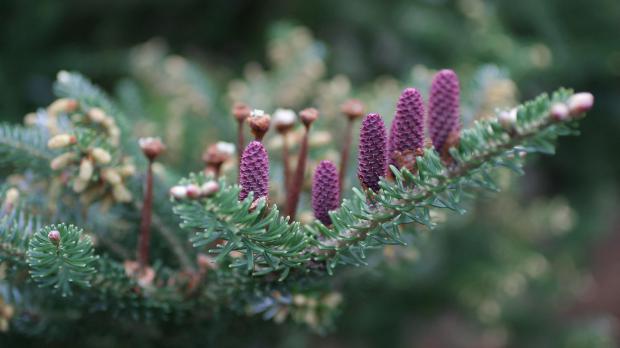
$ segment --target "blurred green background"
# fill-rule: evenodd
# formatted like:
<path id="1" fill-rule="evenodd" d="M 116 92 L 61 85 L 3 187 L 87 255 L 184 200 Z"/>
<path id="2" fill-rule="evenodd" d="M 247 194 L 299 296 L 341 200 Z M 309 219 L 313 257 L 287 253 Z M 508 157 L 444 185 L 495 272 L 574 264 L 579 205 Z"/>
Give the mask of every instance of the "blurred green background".
<path id="1" fill-rule="evenodd" d="M 286 332 L 257 333 L 267 323 L 256 323 L 258 329 L 243 331 L 253 346 L 405 347 L 615 347 L 620 330 L 620 230 L 619 207 L 620 162 L 617 151 L 620 147 L 620 0 L 560 0 L 484 1 L 480 0 L 372 1 L 368 0 L 260 1 L 223 0 L 213 1 L 3 0 L 0 4 L 0 119 L 18 122 L 28 112 L 53 101 L 51 86 L 58 69 L 79 70 L 109 91 L 118 91 L 134 72 L 130 61 L 136 47 L 156 37 L 168 45 L 168 52 L 193 60 L 216 82 L 242 77 L 245 64 L 253 60 L 269 66 L 264 50 L 283 22 L 306 27 L 325 45 L 327 76 L 346 74 L 354 85 L 366 84 L 385 74 L 404 80 L 415 64 L 434 69 L 449 67 L 468 77 L 481 65 L 494 64 L 505 70 L 517 85 L 520 101 L 563 86 L 594 93 L 596 105 L 582 124 L 582 136 L 562 139 L 556 156 L 534 159 L 525 177 L 499 197 L 477 201 L 470 209 L 475 213 L 452 219 L 435 237 L 424 240 L 412 254 L 391 256 L 416 262 L 388 262 L 359 276 L 342 279 L 346 302 L 335 332 L 322 337 L 289 327 Z M 210 86 L 225 95 L 226 83 Z M 195 342 L 186 337 L 175 342 Z M 543 268 L 547 276 L 535 276 Z M 105 346 L 105 339 L 94 345 Z"/>

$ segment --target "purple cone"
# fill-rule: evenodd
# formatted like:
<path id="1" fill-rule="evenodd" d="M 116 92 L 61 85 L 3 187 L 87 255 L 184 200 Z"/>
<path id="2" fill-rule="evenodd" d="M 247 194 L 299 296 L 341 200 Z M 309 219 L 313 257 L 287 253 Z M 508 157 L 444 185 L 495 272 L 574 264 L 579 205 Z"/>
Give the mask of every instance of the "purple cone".
<path id="1" fill-rule="evenodd" d="M 406 150 L 410 150 L 414 151 L 424 146 L 424 106 L 422 97 L 418 91 L 414 88 L 406 88 L 402 93 L 398 100 L 395 117 L 392 122 L 388 143 L 388 157 L 389 164 L 395 165 L 394 152 L 398 151 L 402 152 Z"/>
<path id="2" fill-rule="evenodd" d="M 241 187 L 239 195 L 239 200 L 243 200 L 248 196 L 250 192 L 254 192 L 254 199 L 267 196 L 269 189 L 269 161 L 267 153 L 262 143 L 257 141 L 251 141 L 245 149 L 242 155 L 239 171 L 239 183 Z"/>
<path id="3" fill-rule="evenodd" d="M 428 131 L 435 149 L 441 153 L 451 132 L 460 131 L 459 100 L 459 81 L 457 76 L 454 71 L 445 69 L 438 72 L 432 81 L 428 108 Z"/>
<path id="4" fill-rule="evenodd" d="M 315 217 L 325 225 L 331 225 L 331 219 L 328 212 L 338 208 L 340 202 L 338 171 L 335 165 L 330 161 L 325 160 L 320 162 L 314 173 L 312 185 L 312 206 Z"/>
<path id="5" fill-rule="evenodd" d="M 358 177 L 363 187 L 378 191 L 380 177 L 385 176 L 387 165 L 387 150 L 386 152 L 387 140 L 384 123 L 380 115 L 375 113 L 367 115 L 361 125 L 359 146 L 358 163 Z"/>

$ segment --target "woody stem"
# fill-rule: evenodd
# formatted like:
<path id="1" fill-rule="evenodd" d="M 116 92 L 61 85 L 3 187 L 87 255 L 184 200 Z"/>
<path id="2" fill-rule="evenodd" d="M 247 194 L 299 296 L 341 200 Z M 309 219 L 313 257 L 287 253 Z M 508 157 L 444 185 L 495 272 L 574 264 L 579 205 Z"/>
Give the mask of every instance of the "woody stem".
<path id="1" fill-rule="evenodd" d="M 296 169 L 290 188 L 288 196 L 286 210 L 287 208 L 287 215 L 293 220 L 294 220 L 301 191 L 303 184 L 305 170 L 308 151 L 309 134 L 310 126 L 306 125 Z"/>
<path id="2" fill-rule="evenodd" d="M 146 185 L 146 189 L 144 197 L 144 203 L 142 209 L 139 242 L 138 259 L 140 270 L 144 270 L 148 263 L 149 259 L 150 231 L 152 211 L 153 189 L 153 181 L 152 160 L 149 160 L 147 170 Z"/>

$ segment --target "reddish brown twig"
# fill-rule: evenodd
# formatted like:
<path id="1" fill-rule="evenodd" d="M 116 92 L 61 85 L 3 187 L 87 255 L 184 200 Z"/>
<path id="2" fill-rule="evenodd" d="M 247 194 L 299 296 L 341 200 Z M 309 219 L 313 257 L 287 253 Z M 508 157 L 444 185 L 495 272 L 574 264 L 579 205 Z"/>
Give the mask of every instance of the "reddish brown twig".
<path id="1" fill-rule="evenodd" d="M 342 104 L 341 111 L 347 118 L 347 123 L 345 131 L 344 140 L 341 151 L 341 156 L 339 170 L 339 177 L 340 193 L 342 194 L 347 172 L 349 155 L 351 146 L 354 122 L 363 115 L 363 111 L 364 107 L 361 101 L 354 99 L 349 99 Z"/>
<path id="2" fill-rule="evenodd" d="M 318 118 L 318 111 L 312 107 L 301 111 L 299 115 L 305 128 L 296 169 L 287 198 L 287 204 L 286 208 L 287 214 L 290 217 L 291 221 L 294 220 L 301 191 L 303 184 L 308 152 L 309 133 L 311 124 Z"/>
<path id="3" fill-rule="evenodd" d="M 152 160 L 149 160 L 148 164 L 146 182 L 146 188 L 141 218 L 139 245 L 138 259 L 139 265 L 142 270 L 148 265 L 150 242 L 150 231 L 152 208 L 152 202 L 153 196 L 152 189 L 153 183 L 152 164 Z"/>
<path id="4" fill-rule="evenodd" d="M 138 251 L 138 262 L 140 271 L 142 272 L 148 267 L 150 243 L 150 231 L 152 212 L 153 190 L 153 172 L 152 165 L 156 157 L 164 151 L 165 147 L 159 138 L 140 138 L 139 144 L 144 154 L 148 161 L 147 170 L 145 195 L 141 215 L 141 220 L 139 240 Z"/>

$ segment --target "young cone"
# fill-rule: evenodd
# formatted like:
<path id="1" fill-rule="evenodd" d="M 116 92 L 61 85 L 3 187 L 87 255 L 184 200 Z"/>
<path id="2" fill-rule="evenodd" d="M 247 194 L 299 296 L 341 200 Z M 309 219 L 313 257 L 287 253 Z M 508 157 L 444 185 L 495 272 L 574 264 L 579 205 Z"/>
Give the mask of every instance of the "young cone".
<path id="1" fill-rule="evenodd" d="M 314 173 L 312 185 L 312 206 L 315 217 L 325 225 L 331 225 L 331 219 L 328 212 L 338 208 L 340 199 L 339 188 L 338 170 L 334 164 L 330 161 L 325 160 L 320 162 Z"/>
<path id="2" fill-rule="evenodd" d="M 459 96 L 460 90 L 458 76 L 451 70 L 446 69 L 437 73 L 433 79 L 431 86 L 428 109 L 428 131 L 434 147 L 441 155 L 447 153 L 447 149 L 453 145 L 457 141 L 460 130 L 459 101 Z"/>
<path id="3" fill-rule="evenodd" d="M 267 152 L 261 142 L 257 141 L 251 141 L 242 154 L 240 169 L 240 179 L 239 181 L 241 188 L 239 195 L 239 200 L 243 200 L 248 196 L 250 192 L 253 192 L 255 200 L 262 197 L 267 197 L 269 190 L 269 161 Z"/>
<path id="4" fill-rule="evenodd" d="M 379 114 L 374 113 L 366 116 L 362 123 L 360 134 L 358 161 L 358 177 L 363 187 L 375 191 L 379 191 L 379 179 L 385 175 L 387 166 L 387 153 L 386 149 L 387 143 L 387 139 L 384 122 Z"/>
<path id="5" fill-rule="evenodd" d="M 414 151 L 424 147 L 424 107 L 422 98 L 419 92 L 414 88 L 406 88 L 402 93 L 397 104 L 396 113 L 391 126 L 388 143 L 388 160 L 390 165 L 398 165 L 395 156 L 395 152 L 403 153 L 407 150 Z"/>

